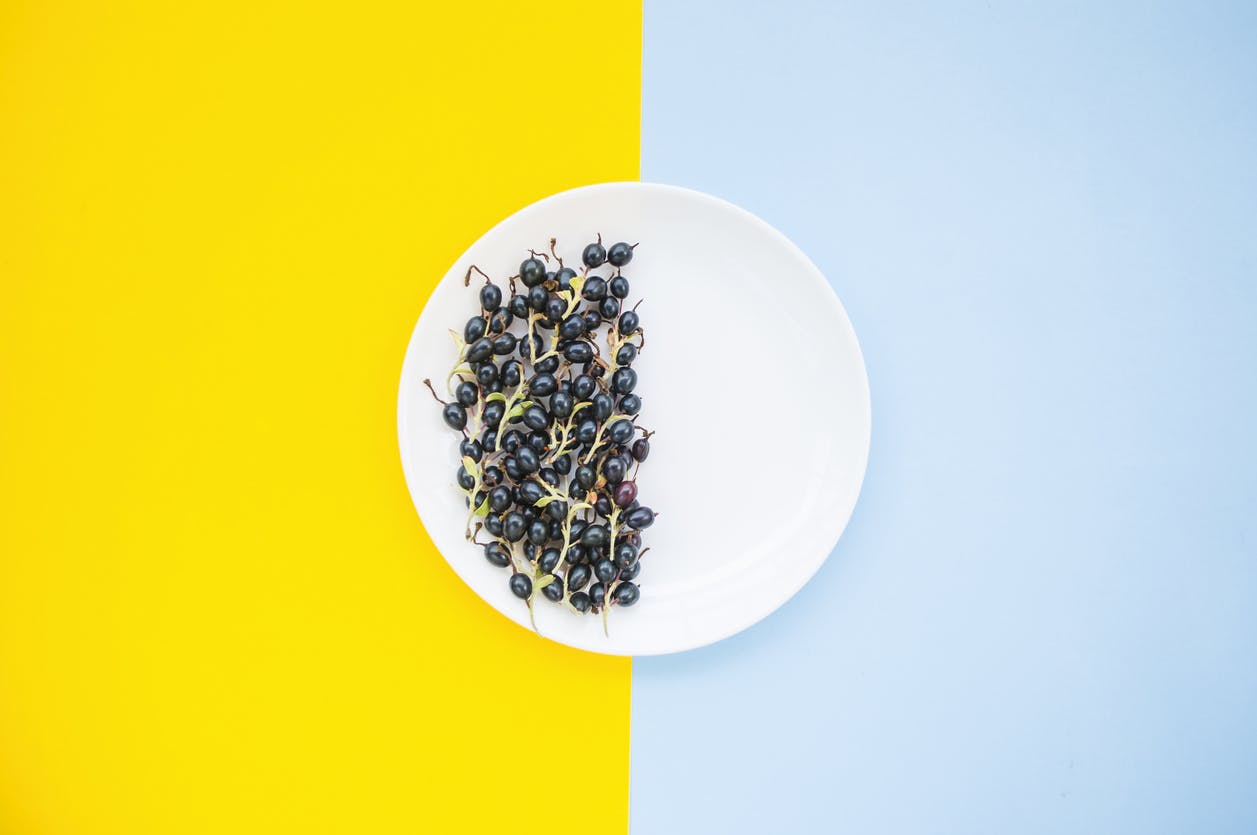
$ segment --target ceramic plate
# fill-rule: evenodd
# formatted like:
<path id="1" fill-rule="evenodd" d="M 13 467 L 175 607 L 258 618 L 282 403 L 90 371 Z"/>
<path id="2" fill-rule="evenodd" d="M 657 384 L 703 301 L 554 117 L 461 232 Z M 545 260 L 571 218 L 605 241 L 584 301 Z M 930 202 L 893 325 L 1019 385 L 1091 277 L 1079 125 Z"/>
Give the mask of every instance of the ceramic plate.
<path id="1" fill-rule="evenodd" d="M 466 509 L 453 481 L 458 464 L 457 435 L 443 424 L 440 407 L 421 384 L 425 377 L 443 382 L 456 360 L 450 333 L 478 311 L 478 282 L 463 287 L 468 266 L 476 263 L 504 287 L 530 249 L 544 250 L 553 236 L 568 266 L 580 267 L 580 251 L 601 232 L 604 242 L 638 242 L 632 262 L 624 269 L 645 330 L 646 344 L 636 362 L 641 426 L 654 431 L 651 454 L 637 477 L 640 501 L 661 514 L 644 535 L 640 601 L 631 608 L 612 607 L 605 635 L 600 616 L 577 616 L 539 596 L 534 604 L 537 628 L 544 637 L 582 650 L 619 655 L 649 655 L 682 651 L 714 642 L 747 628 L 780 607 L 810 579 L 833 550 L 855 506 L 866 465 L 870 432 L 870 406 L 866 372 L 856 336 L 837 297 L 815 265 L 785 237 L 763 221 L 730 203 L 693 190 L 648 183 L 609 183 L 562 192 L 533 204 L 491 228 L 450 267 L 420 315 L 405 357 L 399 395 L 399 445 L 408 488 L 425 527 L 449 565 L 484 601 L 525 628 L 531 628 L 528 609 L 508 591 L 508 569 L 493 567 L 464 537 Z M 615 271 L 605 266 L 593 272 L 607 276 Z"/>

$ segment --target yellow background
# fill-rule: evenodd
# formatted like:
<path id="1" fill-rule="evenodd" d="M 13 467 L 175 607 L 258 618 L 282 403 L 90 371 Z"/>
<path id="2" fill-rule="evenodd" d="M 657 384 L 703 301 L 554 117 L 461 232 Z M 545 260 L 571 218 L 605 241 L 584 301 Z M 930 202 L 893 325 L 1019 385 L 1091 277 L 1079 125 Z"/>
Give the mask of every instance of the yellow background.
<path id="1" fill-rule="evenodd" d="M 313 5 L 242 2 L 9 2 L 0 7 L 0 833 L 614 832 L 627 826 L 630 661 L 582 654 L 541 641 L 485 607 L 447 568 L 423 532 L 403 484 L 396 448 L 394 398 L 408 334 L 433 283 L 470 242 L 499 218 L 557 189 L 638 176 L 641 11 L 639 3 Z"/>

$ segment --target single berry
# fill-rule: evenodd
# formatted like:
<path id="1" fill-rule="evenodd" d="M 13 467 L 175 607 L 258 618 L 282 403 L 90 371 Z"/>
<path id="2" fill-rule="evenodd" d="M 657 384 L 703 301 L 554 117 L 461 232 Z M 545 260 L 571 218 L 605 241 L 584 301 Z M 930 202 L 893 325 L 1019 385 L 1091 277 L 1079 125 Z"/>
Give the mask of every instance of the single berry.
<path id="1" fill-rule="evenodd" d="M 613 593 L 614 600 L 618 606 L 629 607 L 633 605 L 638 601 L 640 594 L 638 586 L 630 581 L 624 581 L 619 584 Z"/>
<path id="2" fill-rule="evenodd" d="M 464 342 L 469 344 L 474 342 L 485 336 L 487 324 L 483 317 L 477 316 L 468 320 L 464 329 Z"/>
<path id="3" fill-rule="evenodd" d="M 601 301 L 606 296 L 607 290 L 607 285 L 606 280 L 598 276 L 589 276 L 581 288 L 581 297 L 588 301 L 595 302 Z"/>
<path id="4" fill-rule="evenodd" d="M 582 254 L 582 261 L 584 265 L 590 268 L 596 268 L 602 265 L 606 261 L 607 255 L 605 247 L 600 243 L 595 242 L 587 245 Z"/>
<path id="5" fill-rule="evenodd" d="M 529 577 L 521 573 L 516 573 L 511 576 L 509 583 L 510 592 L 520 599 L 528 599 L 532 593 L 532 582 Z"/>
<path id="6" fill-rule="evenodd" d="M 453 429 L 461 431 L 466 427 L 467 421 L 467 415 L 464 407 L 455 402 L 444 405 L 442 418 L 445 423 Z"/>
<path id="7" fill-rule="evenodd" d="M 600 582 L 607 583 L 615 579 L 618 575 L 618 569 L 616 565 L 609 560 L 601 560 L 594 566 L 594 575 Z"/>
<path id="8" fill-rule="evenodd" d="M 534 257 L 530 257 L 521 263 L 519 271 L 519 277 L 525 286 L 531 288 L 535 287 L 545 280 L 546 276 L 546 272 L 545 265 L 538 259 Z"/>
<path id="9" fill-rule="evenodd" d="M 622 267 L 628 264 L 632 260 L 633 254 L 633 247 L 624 242 L 619 242 L 611 246 L 608 251 L 607 258 L 608 262 L 613 266 L 618 267 Z"/>
<path id="10" fill-rule="evenodd" d="M 554 576 L 547 585 L 543 587 L 542 592 L 545 597 L 553 602 L 557 602 L 562 599 L 564 590 L 564 584 L 562 578 Z"/>
<path id="11" fill-rule="evenodd" d="M 500 307 L 502 300 L 502 294 L 500 288 L 492 284 L 487 284 L 481 288 L 479 295 L 482 308 L 488 311 L 495 311 Z"/>
<path id="12" fill-rule="evenodd" d="M 654 513 L 649 507 L 640 507 L 628 513 L 625 519 L 625 523 L 631 528 L 639 530 L 647 528 L 654 522 Z"/>
<path id="13" fill-rule="evenodd" d="M 456 387 L 455 394 L 456 401 L 461 405 L 468 408 L 477 402 L 479 395 L 479 391 L 475 383 L 468 382 L 462 382 Z"/>
<path id="14" fill-rule="evenodd" d="M 630 310 L 621 314 L 618 324 L 618 329 L 621 335 L 627 336 L 635 332 L 638 328 L 640 324 L 640 316 L 634 311 Z"/>
<path id="15" fill-rule="evenodd" d="M 510 555 L 506 548 L 498 542 L 489 542 L 483 548 L 485 559 L 493 565 L 500 567 L 504 567 L 510 564 Z"/>
<path id="16" fill-rule="evenodd" d="M 569 590 L 578 590 L 584 587 L 590 580 L 592 572 L 588 564 L 572 564 L 567 572 L 567 586 Z"/>
<path id="17" fill-rule="evenodd" d="M 505 516 L 503 520 L 503 535 L 510 542 L 517 542 L 524 537 L 526 530 L 527 523 L 523 515 L 517 511 L 512 511 Z"/>
<path id="18" fill-rule="evenodd" d="M 637 487 L 634 481 L 623 481 L 615 486 L 612 496 L 614 502 L 618 507 L 623 508 L 627 507 L 636 499 L 637 493 Z"/>
<path id="19" fill-rule="evenodd" d="M 620 394 L 631 394 L 637 383 L 637 373 L 633 368 L 619 368 L 612 376 L 611 382 L 612 390 Z"/>

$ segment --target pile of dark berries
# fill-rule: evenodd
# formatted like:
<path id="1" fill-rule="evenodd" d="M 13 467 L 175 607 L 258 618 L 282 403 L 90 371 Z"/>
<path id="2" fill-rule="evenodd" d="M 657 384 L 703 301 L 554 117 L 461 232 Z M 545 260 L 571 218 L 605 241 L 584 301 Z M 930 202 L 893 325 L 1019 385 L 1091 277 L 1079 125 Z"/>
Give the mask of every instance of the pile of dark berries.
<path id="1" fill-rule="evenodd" d="M 475 264 L 467 270 L 466 287 L 476 273 L 485 281 L 479 290 L 480 311 L 454 336 L 459 358 L 447 378 L 448 402 L 439 396 L 429 380 L 424 381 L 443 408 L 444 423 L 462 435 L 456 481 L 468 504 L 467 539 L 481 546 L 489 563 L 510 570 L 509 590 L 531 608 L 538 593 L 578 614 L 601 612 L 605 631 L 607 611 L 613 606 L 631 607 L 640 597 L 637 579 L 643 554 L 641 532 L 654 522 L 655 513 L 638 500 L 636 474 L 650 453 L 650 434 L 637 425 L 641 405 L 633 363 L 645 344 L 637 311 L 626 304 L 631 286 L 621 270 L 631 262 L 636 244 L 617 243 L 605 249 L 600 236 L 583 250 L 581 272 L 564 265 L 551 238 L 548 254 L 532 250 L 509 281 L 510 298 Z"/>

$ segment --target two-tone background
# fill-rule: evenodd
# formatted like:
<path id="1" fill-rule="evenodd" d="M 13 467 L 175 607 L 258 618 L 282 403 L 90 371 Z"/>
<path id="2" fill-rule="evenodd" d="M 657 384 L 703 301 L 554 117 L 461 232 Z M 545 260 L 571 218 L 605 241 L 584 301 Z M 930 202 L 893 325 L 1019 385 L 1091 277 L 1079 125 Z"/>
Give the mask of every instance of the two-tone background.
<path id="1" fill-rule="evenodd" d="M 1254 832 L 1257 816 L 1257 12 L 1246 3 L 670 3 L 106 3 L 18 0 L 0 5 L 0 832 L 14 835 L 127 833 L 702 832 Z M 789 234 L 830 277 L 862 338 L 874 397 L 873 448 L 862 502 L 833 557 L 795 601 L 751 631 L 704 651 L 635 661 L 582 654 L 535 639 L 478 602 L 432 549 L 404 490 L 394 432 L 397 374 L 410 330 L 434 282 L 468 243 L 504 215 L 561 188 L 636 177 L 701 188 L 745 206 Z M 748 445 L 768 456 L 790 441 L 749 431 Z"/>

